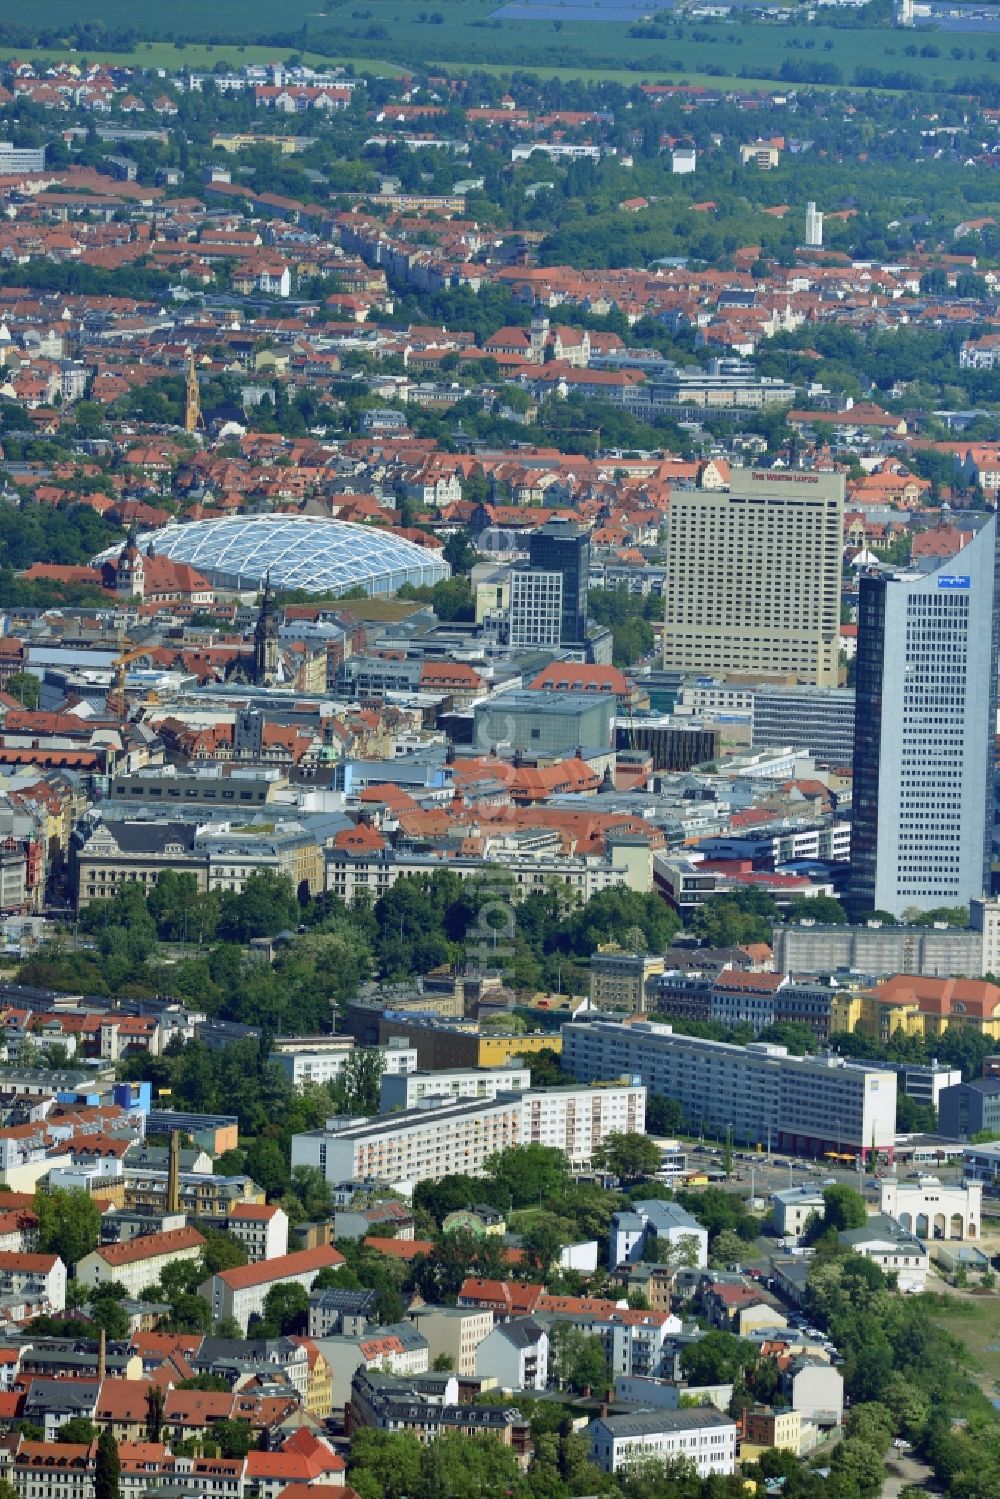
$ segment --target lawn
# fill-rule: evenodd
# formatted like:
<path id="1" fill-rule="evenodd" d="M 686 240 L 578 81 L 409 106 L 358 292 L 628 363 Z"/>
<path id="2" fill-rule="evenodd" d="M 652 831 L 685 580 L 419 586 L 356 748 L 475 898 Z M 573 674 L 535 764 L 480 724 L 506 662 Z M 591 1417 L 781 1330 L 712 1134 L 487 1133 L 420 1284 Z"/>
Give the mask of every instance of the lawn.
<path id="1" fill-rule="evenodd" d="M 997 1296 L 969 1297 L 945 1293 L 938 1296 L 932 1320 L 950 1333 L 966 1347 L 973 1364 L 973 1373 L 985 1395 L 992 1401 L 1000 1394 L 1000 1320 Z"/>

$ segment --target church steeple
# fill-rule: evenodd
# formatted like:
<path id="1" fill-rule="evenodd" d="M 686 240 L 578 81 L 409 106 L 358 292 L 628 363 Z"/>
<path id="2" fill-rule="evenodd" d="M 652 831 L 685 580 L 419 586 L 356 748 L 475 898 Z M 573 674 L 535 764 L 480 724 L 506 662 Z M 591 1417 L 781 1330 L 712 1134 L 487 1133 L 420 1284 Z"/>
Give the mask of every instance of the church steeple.
<path id="1" fill-rule="evenodd" d="M 134 519 L 128 529 L 126 541 L 117 559 L 115 579 L 115 590 L 119 599 L 143 598 L 145 587 L 144 575 L 145 571 L 142 555 L 138 545 L 136 524 Z"/>
<path id="2" fill-rule="evenodd" d="M 265 577 L 264 589 L 254 633 L 254 659 L 253 680 L 256 685 L 267 685 L 277 680 L 279 659 L 278 628 L 277 608 L 270 590 L 269 570 Z"/>
<path id="3" fill-rule="evenodd" d="M 193 348 L 189 346 L 187 353 L 185 381 L 185 428 L 188 433 L 193 433 L 200 427 L 204 427 L 200 403 L 200 392 Z"/>

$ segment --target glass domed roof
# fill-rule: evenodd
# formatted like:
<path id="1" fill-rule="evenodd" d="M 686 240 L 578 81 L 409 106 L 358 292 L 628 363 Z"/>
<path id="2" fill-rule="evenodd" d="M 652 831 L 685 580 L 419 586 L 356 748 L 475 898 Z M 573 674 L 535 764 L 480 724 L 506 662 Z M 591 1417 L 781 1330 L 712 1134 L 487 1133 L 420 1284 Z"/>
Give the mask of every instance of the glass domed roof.
<path id="1" fill-rule="evenodd" d="M 232 516 L 174 525 L 139 536 L 140 550 L 189 564 L 210 576 L 217 583 L 250 588 L 260 583 L 269 572 L 272 586 L 279 591 L 299 589 L 314 593 L 340 593 L 360 585 L 371 595 L 391 594 L 404 584 L 431 585 L 450 576 L 450 568 L 437 549 L 426 548 L 388 530 L 322 517 L 295 515 Z M 120 546 L 101 553 L 98 563 L 117 555 Z"/>

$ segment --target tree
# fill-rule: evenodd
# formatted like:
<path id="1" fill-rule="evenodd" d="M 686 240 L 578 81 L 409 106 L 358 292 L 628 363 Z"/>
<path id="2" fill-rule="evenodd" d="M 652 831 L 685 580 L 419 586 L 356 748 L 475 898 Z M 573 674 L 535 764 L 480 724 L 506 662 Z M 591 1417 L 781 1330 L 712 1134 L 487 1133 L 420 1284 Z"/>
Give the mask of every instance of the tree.
<path id="1" fill-rule="evenodd" d="M 657 1136 L 673 1137 L 684 1129 L 683 1109 L 677 1100 L 666 1098 L 656 1094 L 647 1093 L 646 1122 L 648 1131 Z"/>
<path id="2" fill-rule="evenodd" d="M 840 902 L 833 897 L 824 895 L 812 897 L 799 896 L 792 899 L 785 908 L 785 920 L 789 923 L 796 923 L 804 920 L 824 924 L 834 924 L 841 925 L 847 923 L 847 914 Z"/>
<path id="3" fill-rule="evenodd" d="M 108 1339 L 121 1340 L 129 1336 L 130 1324 L 128 1314 L 118 1299 L 107 1294 L 91 1299 L 89 1314 L 90 1318 L 97 1328 L 103 1329 Z"/>
<path id="4" fill-rule="evenodd" d="M 96 1432 L 95 1424 L 89 1418 L 78 1416 L 69 1419 L 59 1427 L 56 1433 L 56 1439 L 61 1443 L 72 1443 L 89 1445 L 94 1439 Z"/>
<path id="5" fill-rule="evenodd" d="M 212 1310 L 208 1301 L 195 1293 L 188 1292 L 177 1295 L 171 1302 L 171 1314 L 164 1330 L 174 1332 L 208 1333 L 212 1324 Z"/>
<path id="6" fill-rule="evenodd" d="M 747 1242 L 731 1229 L 723 1229 L 713 1239 L 711 1247 L 710 1262 L 716 1268 L 727 1268 L 733 1264 L 740 1264 L 746 1258 Z"/>
<path id="7" fill-rule="evenodd" d="M 439 1227 L 450 1213 L 470 1207 L 477 1201 L 500 1207 L 506 1212 L 509 1201 L 495 1185 L 465 1174 L 449 1174 L 436 1181 L 422 1181 L 417 1184 L 413 1196 L 413 1208 L 427 1212 Z"/>
<path id="8" fill-rule="evenodd" d="M 309 1294 L 305 1287 L 295 1282 L 281 1282 L 271 1287 L 264 1300 L 264 1323 L 274 1336 L 302 1333 L 308 1324 Z"/>
<path id="9" fill-rule="evenodd" d="M 922 1433 L 930 1413 L 930 1403 L 926 1394 L 918 1385 L 901 1374 L 893 1374 L 883 1389 L 882 1402 L 890 1415 L 894 1428 L 901 1430 L 905 1436 L 912 1438 Z"/>
<path id="10" fill-rule="evenodd" d="M 106 1427 L 101 1432 L 98 1440 L 94 1484 L 94 1499 L 121 1499 L 120 1474 L 120 1466 L 117 1442 L 110 1428 Z"/>
<path id="11" fill-rule="evenodd" d="M 878 1494 L 885 1479 L 885 1471 L 882 1455 L 860 1438 L 848 1437 L 836 1447 L 830 1460 L 831 1470 L 854 1484 L 858 1493 L 864 1496 Z"/>
<path id="12" fill-rule="evenodd" d="M 786 1046 L 791 1055 L 801 1056 L 815 1053 L 818 1049 L 818 1041 L 815 1033 L 809 1025 L 803 1022 L 789 1021 L 776 1023 L 761 1030 L 757 1039 Z"/>
<path id="13" fill-rule="evenodd" d="M 610 1383 L 610 1373 L 600 1339 L 586 1334 L 569 1323 L 560 1323 L 553 1328 L 551 1336 L 552 1361 L 558 1382 L 577 1392 L 581 1392 L 585 1389 L 602 1389 Z"/>
<path id="14" fill-rule="evenodd" d="M 825 1205 L 824 1228 L 832 1228 L 839 1232 L 863 1227 L 867 1220 L 867 1209 L 864 1200 L 858 1192 L 846 1185 L 833 1185 L 822 1190 Z"/>
<path id="15" fill-rule="evenodd" d="M 674 1269 L 692 1269 L 698 1267 L 700 1256 L 700 1242 L 695 1234 L 686 1234 L 674 1239 L 656 1236 L 648 1244 L 641 1257 L 648 1263 L 669 1266 Z"/>
<path id="16" fill-rule="evenodd" d="M 880 1454 L 884 1454 L 888 1448 L 895 1428 L 895 1424 L 892 1413 L 884 1404 L 874 1401 L 857 1403 L 850 1409 L 845 1426 L 845 1436 L 860 1440 Z"/>
<path id="17" fill-rule="evenodd" d="M 382 1052 L 376 1048 L 356 1048 L 347 1055 L 337 1076 L 328 1087 L 338 1113 L 371 1115 L 378 1112 L 380 1100 L 380 1083 L 385 1064 Z"/>
<path id="18" fill-rule="evenodd" d="M 522 1235 L 523 1246 L 532 1264 L 544 1275 L 558 1259 L 563 1249 L 573 1236 L 573 1224 L 562 1218 L 550 1213 L 541 1213 L 534 1217 Z"/>
<path id="19" fill-rule="evenodd" d="M 757 1360 L 756 1348 L 726 1331 L 713 1330 L 685 1346 L 681 1352 L 681 1365 L 685 1376 L 689 1383 L 696 1386 L 735 1382 L 744 1370 L 751 1367 Z"/>
<path id="20" fill-rule="evenodd" d="M 290 1180 L 290 1170 L 283 1151 L 274 1139 L 259 1138 L 253 1141 L 246 1154 L 246 1171 L 269 1197 L 278 1196 L 288 1188 Z"/>
<path id="21" fill-rule="evenodd" d="M 209 1230 L 204 1234 L 205 1242 L 202 1253 L 205 1276 L 209 1276 L 218 1272 L 247 1265 L 248 1257 L 245 1247 L 232 1235 L 216 1230 Z"/>
<path id="22" fill-rule="evenodd" d="M 37 1192 L 35 1200 L 35 1212 L 38 1218 L 37 1242 L 40 1252 L 57 1254 L 67 1267 L 73 1267 L 98 1245 L 100 1232 L 100 1214 L 95 1202 L 87 1193 L 79 1189 L 51 1189 Z"/>
<path id="23" fill-rule="evenodd" d="M 250 875 L 239 893 L 227 892 L 223 899 L 220 921 L 220 934 L 234 941 L 243 942 L 255 937 L 272 936 L 285 929 L 297 927 L 299 919 L 299 908 L 294 885 L 289 878 L 269 870 Z"/>
<path id="24" fill-rule="evenodd" d="M 421 1482 L 417 1492 L 425 1499 L 500 1499 L 514 1492 L 522 1479 L 515 1453 L 491 1434 L 471 1441 L 457 1433 L 448 1433 L 438 1438 L 422 1451 L 420 1460 Z"/>
<path id="25" fill-rule="evenodd" d="M 413 1266 L 412 1275 L 413 1286 L 426 1301 L 454 1304 L 463 1281 L 469 1276 L 471 1266 L 475 1261 L 477 1274 L 490 1278 L 503 1273 L 499 1244 L 493 1236 L 481 1238 L 462 1228 L 438 1235 L 429 1254 L 418 1257 Z"/>
<path id="26" fill-rule="evenodd" d="M 551 1048 L 542 1048 L 538 1051 L 521 1055 L 516 1058 L 517 1064 L 529 1068 L 532 1088 L 561 1086 L 574 1081 L 571 1075 L 562 1069 L 558 1052 Z M 647 1102 L 647 1122 L 649 1112 Z"/>
<path id="27" fill-rule="evenodd" d="M 452 1355 L 447 1353 L 439 1353 L 433 1360 L 431 1367 L 434 1372 L 452 1372 L 454 1368 L 454 1359 Z"/>
<path id="28" fill-rule="evenodd" d="M 29 711 L 38 710 L 40 698 L 40 680 L 35 674 L 27 672 L 16 672 L 9 677 L 6 684 L 6 689 L 9 694 L 14 697 Z"/>
<path id="29" fill-rule="evenodd" d="M 485 1163 L 486 1172 L 500 1190 L 501 1200 L 505 1198 L 516 1208 L 557 1200 L 561 1197 L 569 1181 L 569 1169 L 565 1153 L 557 1147 L 531 1144 L 522 1146 L 509 1147 L 488 1157 Z"/>
<path id="30" fill-rule="evenodd" d="M 212 1332 L 215 1337 L 241 1341 L 243 1337 L 243 1330 L 238 1320 L 232 1316 L 227 1316 L 216 1319 Z"/>
<path id="31" fill-rule="evenodd" d="M 447 540 L 443 549 L 444 559 L 450 564 L 453 574 L 469 574 L 478 560 L 479 554 L 469 534 L 463 531 L 453 533 Z M 468 485 L 463 483 L 463 491 L 468 499 Z"/>
<path id="32" fill-rule="evenodd" d="M 244 1418 L 232 1419 L 228 1418 L 213 1423 L 211 1427 L 212 1439 L 218 1443 L 220 1456 L 231 1459 L 245 1457 L 253 1445 L 253 1430 L 248 1420 Z"/>
<path id="33" fill-rule="evenodd" d="M 728 947 L 757 942 L 770 942 L 772 934 L 771 928 L 778 915 L 778 909 L 773 899 L 764 892 L 751 889 L 709 897 L 698 909 L 692 918 L 691 929 L 709 946 Z"/>
<path id="34" fill-rule="evenodd" d="M 146 1440 L 151 1443 L 156 1443 L 160 1441 L 163 1428 L 163 1421 L 165 1401 L 165 1392 L 161 1386 L 151 1383 L 147 1391 L 146 1404 Z"/>
<path id="35" fill-rule="evenodd" d="M 418 1439 L 410 1434 L 380 1431 L 370 1428 L 361 1428 L 352 1435 L 349 1457 L 348 1484 L 365 1499 L 401 1499 L 404 1495 L 415 1496 L 421 1493 L 421 1466 L 422 1448 Z"/>
<path id="36" fill-rule="evenodd" d="M 646 1135 L 636 1132 L 623 1132 L 613 1131 L 606 1135 L 597 1150 L 593 1152 L 592 1161 L 595 1166 L 605 1168 L 624 1182 L 633 1182 L 653 1175 L 661 1164 L 660 1148 Z"/>

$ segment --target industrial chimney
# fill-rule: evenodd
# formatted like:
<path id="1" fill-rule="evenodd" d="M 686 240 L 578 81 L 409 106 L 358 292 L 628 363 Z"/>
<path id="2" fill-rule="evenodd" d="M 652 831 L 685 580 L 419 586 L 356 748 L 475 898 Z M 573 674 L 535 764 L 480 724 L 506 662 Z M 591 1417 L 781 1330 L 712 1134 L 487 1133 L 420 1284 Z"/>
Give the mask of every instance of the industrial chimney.
<path id="1" fill-rule="evenodd" d="M 175 1129 L 170 1132 L 166 1202 L 165 1206 L 168 1213 L 177 1213 L 180 1208 L 180 1131 Z"/>

